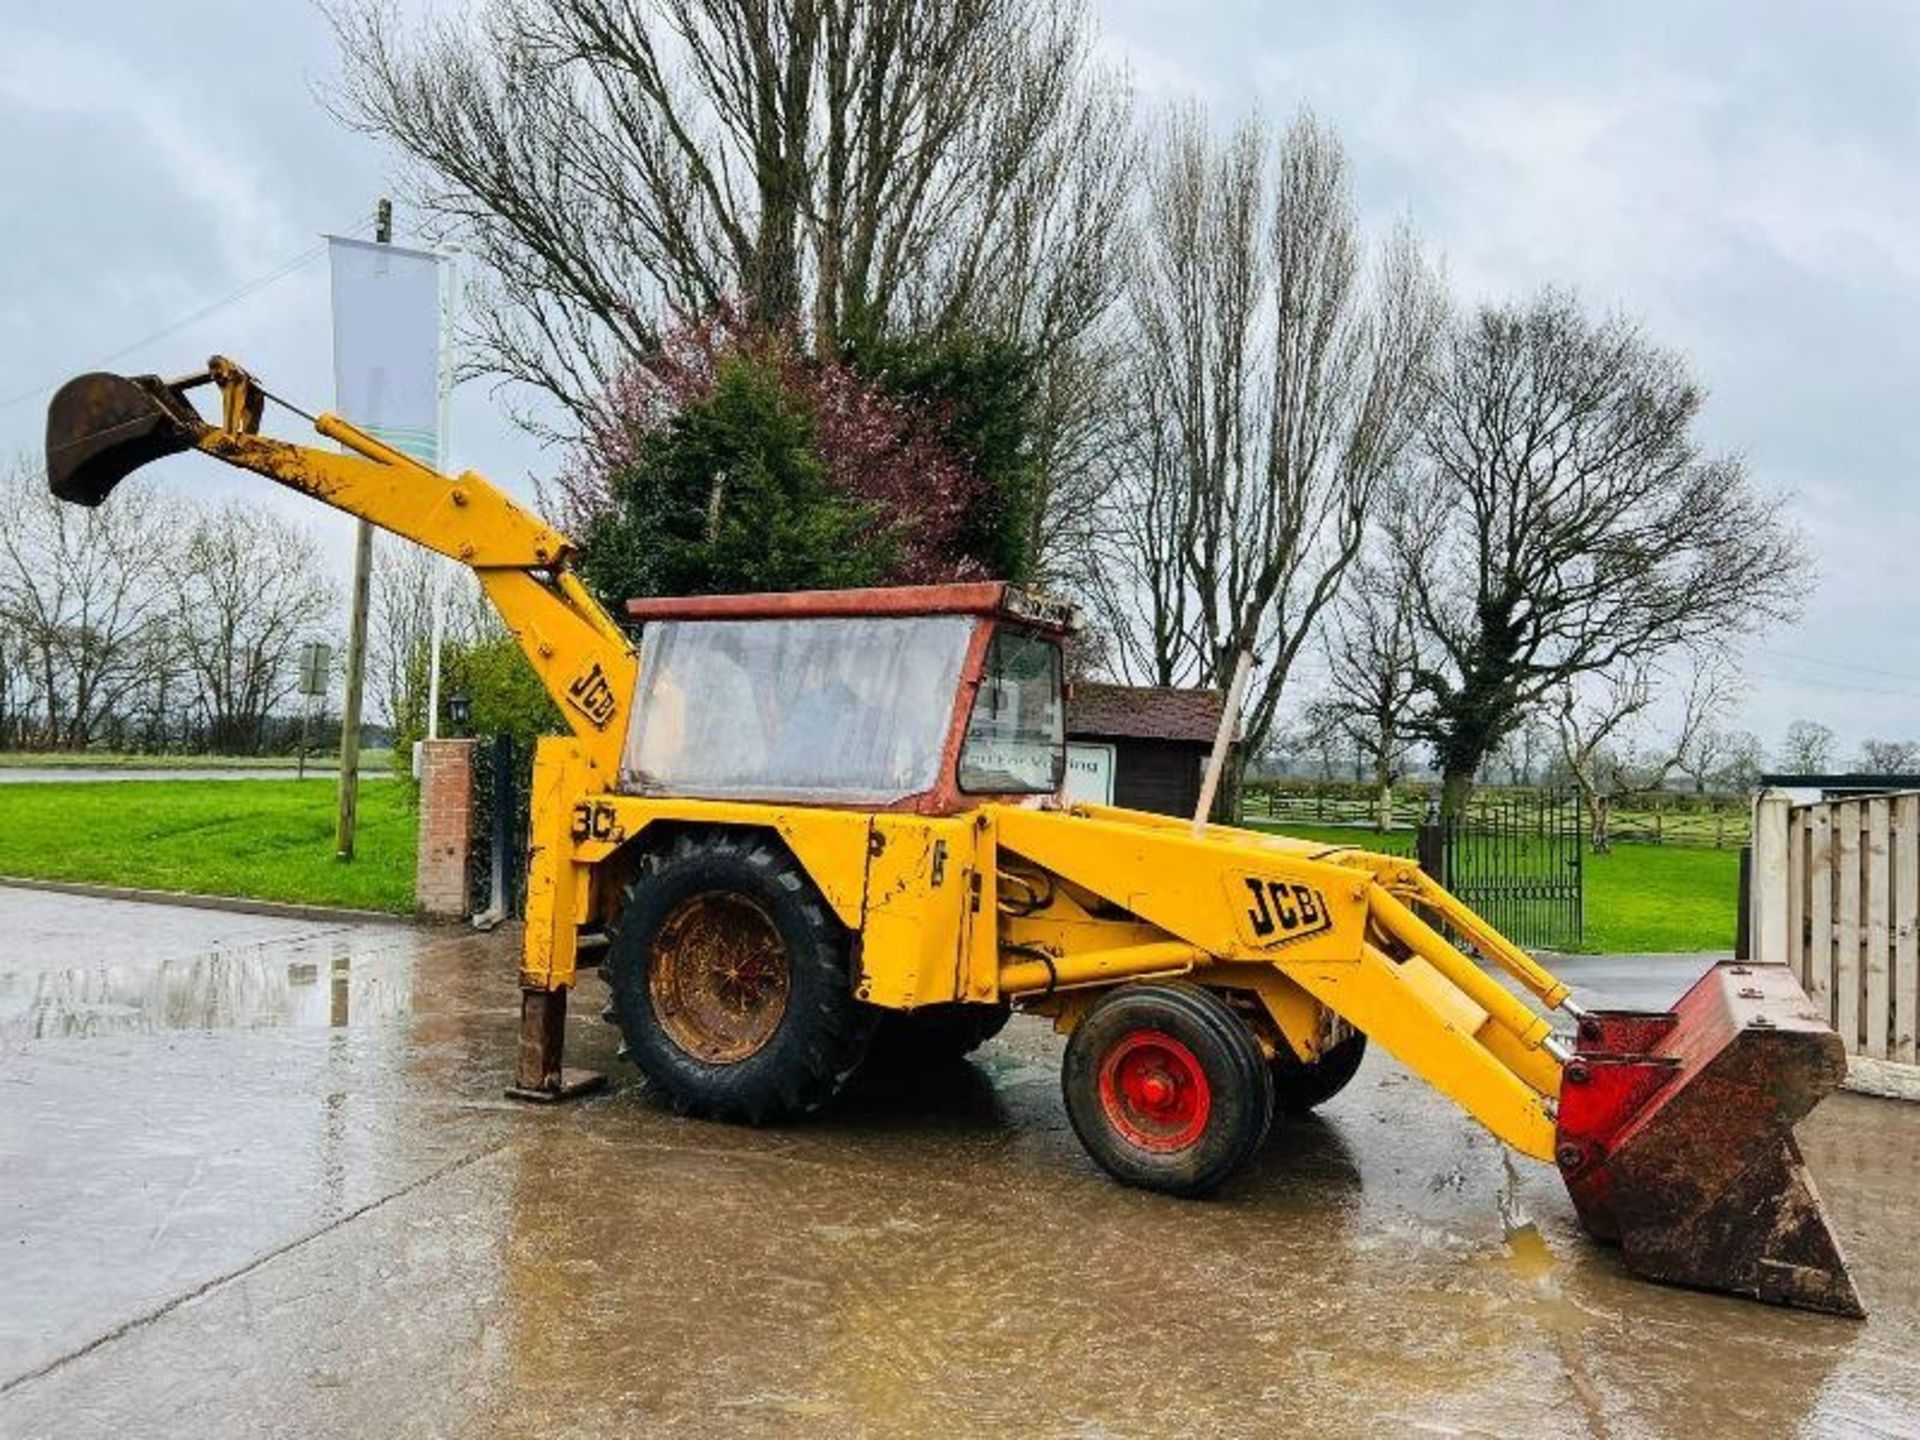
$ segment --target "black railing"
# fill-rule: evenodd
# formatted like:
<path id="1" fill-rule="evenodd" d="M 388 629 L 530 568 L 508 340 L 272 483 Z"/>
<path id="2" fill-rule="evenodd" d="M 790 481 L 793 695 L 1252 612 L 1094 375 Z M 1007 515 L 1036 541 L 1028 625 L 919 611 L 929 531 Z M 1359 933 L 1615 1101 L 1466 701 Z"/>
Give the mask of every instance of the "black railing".
<path id="1" fill-rule="evenodd" d="M 531 750 L 504 733 L 477 747 L 474 757 L 473 830 L 468 893 L 472 913 L 501 919 L 523 917 L 525 911 L 531 768 Z"/>
<path id="2" fill-rule="evenodd" d="M 1446 821 L 1433 812 L 1421 828 L 1417 852 L 1425 869 L 1508 938 L 1529 948 L 1578 949 L 1584 932 L 1583 812 L 1579 792 L 1516 791 L 1480 799 L 1469 816 Z"/>

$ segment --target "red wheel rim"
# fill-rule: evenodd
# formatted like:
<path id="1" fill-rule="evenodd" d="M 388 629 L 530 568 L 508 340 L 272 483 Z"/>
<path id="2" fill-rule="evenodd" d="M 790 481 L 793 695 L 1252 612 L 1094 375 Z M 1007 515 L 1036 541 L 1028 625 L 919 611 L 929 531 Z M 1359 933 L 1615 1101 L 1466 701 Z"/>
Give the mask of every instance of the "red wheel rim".
<path id="1" fill-rule="evenodd" d="M 1173 1152 L 1192 1146 L 1204 1132 L 1211 1110 L 1211 1087 L 1199 1060 L 1186 1044 L 1155 1028 L 1129 1032 L 1112 1047 L 1102 1063 L 1099 1080 L 1101 1101 L 1108 1120 L 1121 1136 L 1136 1147 L 1157 1152 Z"/>

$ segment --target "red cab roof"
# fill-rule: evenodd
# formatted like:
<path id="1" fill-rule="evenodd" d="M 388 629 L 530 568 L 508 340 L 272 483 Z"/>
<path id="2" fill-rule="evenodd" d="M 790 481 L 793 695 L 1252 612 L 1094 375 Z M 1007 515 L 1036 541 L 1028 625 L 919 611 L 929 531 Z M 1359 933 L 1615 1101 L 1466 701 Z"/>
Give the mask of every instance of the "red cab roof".
<path id="1" fill-rule="evenodd" d="M 1068 602 L 1022 590 L 1001 580 L 935 585 L 681 597 L 631 598 L 626 605 L 627 615 L 638 620 L 691 620 L 867 617 L 960 614 L 1004 617 L 1063 633 L 1076 625 L 1074 609 Z"/>

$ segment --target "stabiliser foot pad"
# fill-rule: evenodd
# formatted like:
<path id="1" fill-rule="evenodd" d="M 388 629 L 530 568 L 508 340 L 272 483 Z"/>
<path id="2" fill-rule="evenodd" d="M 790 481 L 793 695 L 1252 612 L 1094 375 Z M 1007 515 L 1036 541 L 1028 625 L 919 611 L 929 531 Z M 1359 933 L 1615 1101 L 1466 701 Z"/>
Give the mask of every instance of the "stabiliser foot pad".
<path id="1" fill-rule="evenodd" d="M 509 1098 L 529 1103 L 550 1104 L 572 1100 L 604 1089 L 608 1083 L 605 1073 L 582 1069 L 566 1068 L 561 1071 L 557 1084 L 550 1087 L 527 1087 L 516 1085 L 507 1087 L 504 1093 Z"/>

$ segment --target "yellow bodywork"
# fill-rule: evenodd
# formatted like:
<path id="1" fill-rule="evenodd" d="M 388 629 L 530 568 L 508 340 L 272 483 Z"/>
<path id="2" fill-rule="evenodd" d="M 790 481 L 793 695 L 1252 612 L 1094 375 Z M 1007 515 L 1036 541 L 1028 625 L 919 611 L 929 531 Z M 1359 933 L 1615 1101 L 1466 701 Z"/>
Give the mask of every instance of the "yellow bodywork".
<path id="1" fill-rule="evenodd" d="M 666 826 L 748 826 L 780 837 L 856 941 L 858 995 L 897 1010 L 953 1001 L 1013 1001 L 1070 1029 L 1094 994 L 1129 979 L 1179 976 L 1222 992 L 1245 1009 L 1265 1045 L 1311 1061 L 1352 1025 L 1456 1101 L 1514 1149 L 1550 1161 L 1561 1075 L 1548 1021 L 1433 927 L 1441 921 L 1546 1008 L 1563 1001 L 1567 989 L 1405 860 L 1215 826 L 1196 836 L 1187 824 L 1121 809 L 992 803 L 950 817 L 620 794 L 616 783 L 641 656 L 567 569 L 572 543 L 477 475 L 441 476 L 331 415 L 315 426 L 352 453 L 335 454 L 263 438 L 245 372 L 213 370 L 227 397 L 225 425 L 207 427 L 194 443 L 211 455 L 267 476 L 471 566 L 568 721 L 572 734 L 541 741 L 534 771 L 523 987 L 548 994 L 572 987 L 581 930 L 612 919 L 638 855 Z"/>

